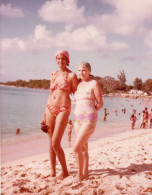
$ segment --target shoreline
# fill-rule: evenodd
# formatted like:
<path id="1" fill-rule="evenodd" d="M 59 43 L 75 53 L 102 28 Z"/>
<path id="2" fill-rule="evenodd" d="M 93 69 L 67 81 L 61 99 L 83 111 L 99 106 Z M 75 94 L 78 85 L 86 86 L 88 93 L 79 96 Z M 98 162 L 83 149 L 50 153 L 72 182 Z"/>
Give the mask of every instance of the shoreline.
<path id="1" fill-rule="evenodd" d="M 89 147 L 93 146 L 97 146 L 98 144 L 102 146 L 103 145 L 112 144 L 110 143 L 118 141 L 120 140 L 127 139 L 140 135 L 150 133 L 148 132 L 152 133 L 152 129 L 139 129 L 131 130 L 130 128 L 130 130 L 126 132 L 122 132 L 118 133 L 108 136 L 102 137 L 96 140 L 89 141 L 88 145 L 90 145 Z M 18 163 L 22 161 L 24 162 L 26 159 L 30 159 L 39 157 L 40 156 L 44 156 L 48 155 L 49 157 L 49 152 L 45 152 L 41 154 L 35 154 L 32 156 L 25 157 L 27 156 L 25 156 L 22 158 L 17 159 L 8 161 L 6 162 L 2 162 L 1 165 L 5 165 L 10 164 L 10 165 L 15 162 L 16 163 Z M 74 149 L 72 147 L 68 147 L 63 149 L 66 151 L 70 151 Z M 47 142 L 45 141 L 47 140 L 49 144 L 49 142 L 48 137 L 44 138 L 43 136 L 43 143 Z M 33 140 L 34 139 L 30 140 L 33 141 Z M 20 142 L 17 143 L 20 144 Z"/>
<path id="2" fill-rule="evenodd" d="M 141 99 L 147 101 L 152 101 L 152 95 L 143 95 L 135 93 L 132 93 L 134 94 L 123 92 L 125 93 L 121 92 L 123 93 L 115 93 L 103 94 L 103 97 L 115 97 L 128 98 L 137 99 Z M 16 86 L 4 85 L 0 84 L 0 86 L 5 87 L 11 87 L 15 88 L 13 87 L 20 88 L 32 89 L 39 90 L 43 90 L 47 91 L 50 89 L 36 88 L 23 87 L 19 86 L 20 87 Z"/>
<path id="3" fill-rule="evenodd" d="M 5 142 L 1 144 L 1 162 L 4 163 L 11 161 L 19 160 L 19 159 L 31 157 L 31 156 L 45 153 L 49 153 L 49 142 L 48 135 L 42 132 L 35 136 L 35 135 L 30 136 L 13 141 Z M 107 138 L 124 132 L 130 132 L 131 130 L 126 123 L 122 125 L 118 124 L 114 127 L 110 128 L 109 126 L 103 127 L 103 124 L 98 123 L 96 130 L 92 136 L 90 137 L 89 142 L 90 143 L 93 141 L 97 141 L 103 138 Z M 68 142 L 68 136 L 66 130 L 63 136 L 61 144 L 64 150 L 65 149 L 73 147 L 75 139 L 75 133 L 73 132 L 71 136 L 71 142 Z M 22 152 L 23 150 L 24 148 L 24 152 Z M 135 128 L 138 129 L 138 128 L 139 127 Z"/>
<path id="4" fill-rule="evenodd" d="M 20 194 L 22 193 L 29 194 L 84 194 L 87 192 L 91 194 L 103 194 L 107 195 L 116 194 L 143 194 L 152 193 L 152 129 L 141 129 L 118 134 L 110 137 L 106 137 L 95 141 L 89 142 L 89 154 L 90 158 L 89 163 L 89 175 L 88 179 L 78 183 L 73 182 L 77 173 L 77 169 L 74 156 L 73 149 L 69 148 L 65 149 L 65 155 L 69 172 L 69 176 L 62 181 L 57 178 L 61 170 L 59 163 L 57 161 L 57 177 L 51 179 L 50 174 L 50 168 L 49 155 L 45 153 L 43 154 L 5 163 L 2 164 L 2 183 L 1 187 L 3 195 L 12 194 Z"/>
<path id="5" fill-rule="evenodd" d="M 140 99 L 145 101 L 149 101 L 152 102 L 152 95 L 141 95 L 137 94 L 133 93 L 135 94 L 123 93 L 110 93 L 108 94 L 104 94 L 103 97 L 114 97 L 118 98 L 116 97 L 123 98 L 127 98 L 136 99 Z"/>

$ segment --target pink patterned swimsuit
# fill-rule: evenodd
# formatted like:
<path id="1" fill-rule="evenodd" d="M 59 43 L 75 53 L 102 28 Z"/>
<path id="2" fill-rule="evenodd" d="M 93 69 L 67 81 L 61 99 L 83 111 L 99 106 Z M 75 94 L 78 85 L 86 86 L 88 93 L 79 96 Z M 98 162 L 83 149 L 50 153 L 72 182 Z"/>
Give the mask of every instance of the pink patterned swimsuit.
<path id="1" fill-rule="evenodd" d="M 86 123 L 92 123 L 96 124 L 98 116 L 97 113 L 97 109 L 96 111 L 94 100 L 91 99 L 92 92 L 90 91 L 81 91 L 77 90 L 74 97 L 75 97 L 76 103 L 74 111 L 74 118 L 75 122 L 79 122 L 80 124 L 85 122 Z"/>

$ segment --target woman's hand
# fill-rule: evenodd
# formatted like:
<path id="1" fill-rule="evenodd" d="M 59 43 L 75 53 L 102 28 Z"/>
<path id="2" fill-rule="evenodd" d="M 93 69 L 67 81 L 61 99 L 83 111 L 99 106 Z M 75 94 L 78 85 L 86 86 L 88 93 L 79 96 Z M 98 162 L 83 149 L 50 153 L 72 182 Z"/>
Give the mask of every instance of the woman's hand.
<path id="1" fill-rule="evenodd" d="M 41 123 L 41 130 L 46 133 L 48 133 L 48 125 L 46 125 L 46 114 L 45 112 L 42 120 Z"/>
<path id="2" fill-rule="evenodd" d="M 102 108 L 103 104 L 103 100 L 102 95 L 101 88 L 98 82 L 96 80 L 94 88 L 94 92 L 97 104 L 95 106 L 96 110 L 98 111 Z"/>

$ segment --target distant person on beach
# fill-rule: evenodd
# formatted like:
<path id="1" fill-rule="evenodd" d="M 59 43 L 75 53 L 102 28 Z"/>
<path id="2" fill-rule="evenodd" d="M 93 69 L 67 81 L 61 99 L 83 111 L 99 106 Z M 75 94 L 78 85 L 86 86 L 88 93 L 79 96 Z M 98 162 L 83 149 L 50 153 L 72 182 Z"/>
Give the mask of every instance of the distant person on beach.
<path id="1" fill-rule="evenodd" d="M 141 115 L 140 122 L 140 128 L 145 128 L 145 121 L 144 120 L 145 110 L 144 110 Z"/>
<path id="2" fill-rule="evenodd" d="M 104 114 L 103 121 L 106 121 L 107 119 L 107 115 L 109 115 L 109 112 L 108 114 L 106 107 L 104 110 Z"/>
<path id="3" fill-rule="evenodd" d="M 147 129 L 148 127 L 149 114 L 147 110 L 145 113 L 145 125 Z"/>
<path id="4" fill-rule="evenodd" d="M 69 120 L 67 125 L 68 137 L 68 141 L 71 142 L 71 136 L 73 125 L 71 120 Z"/>
<path id="5" fill-rule="evenodd" d="M 145 123 L 145 127 L 148 128 L 148 124 L 149 116 L 148 109 L 149 108 L 145 107 L 145 118 L 144 116 Z"/>
<path id="6" fill-rule="evenodd" d="M 76 135 L 74 149 L 77 164 L 78 168 L 78 175 L 76 179 L 76 182 L 82 181 L 82 180 L 87 178 L 88 176 L 88 165 L 89 161 L 88 150 L 88 140 L 93 133 L 95 129 L 97 121 L 98 116 L 97 112 L 102 108 L 103 104 L 101 89 L 101 88 L 98 82 L 91 77 L 90 78 L 91 67 L 89 63 L 87 62 L 81 62 L 78 66 L 78 74 L 81 80 L 79 83 L 77 90 L 75 94 L 75 98 L 76 102 L 74 112 L 74 128 Z"/>
<path id="7" fill-rule="evenodd" d="M 16 131 L 16 135 L 19 135 L 20 133 L 20 128 L 17 128 Z"/>
<path id="8" fill-rule="evenodd" d="M 135 124 L 137 119 L 136 114 L 136 110 L 133 110 L 133 113 L 130 118 L 131 124 L 132 131 L 135 127 Z"/>
<path id="9" fill-rule="evenodd" d="M 69 53 L 65 50 L 60 50 L 56 52 L 56 61 L 58 65 L 59 69 L 59 70 L 54 73 L 51 74 L 50 91 L 50 93 L 47 104 L 41 124 L 42 124 L 42 128 L 41 128 L 43 131 L 43 125 L 45 126 L 46 125 L 50 143 L 50 154 L 51 172 L 51 176 L 54 177 L 56 176 L 56 155 L 61 165 L 62 171 L 62 173 L 58 178 L 63 179 L 69 175 L 68 173 L 65 156 L 64 152 L 61 146 L 61 142 L 66 126 L 68 122 L 68 118 L 70 114 L 71 110 L 71 105 L 70 94 L 75 93 L 77 86 L 78 83 L 76 74 L 69 70 L 67 66 L 69 66 L 70 61 L 69 57 Z M 46 127 L 44 131 L 46 132 Z"/>
<path id="10" fill-rule="evenodd" d="M 116 115 L 117 116 L 118 116 L 118 112 L 116 108 L 114 111 Z"/>
<path id="11" fill-rule="evenodd" d="M 151 111 L 149 115 L 150 123 L 150 128 L 152 128 L 152 108 Z"/>

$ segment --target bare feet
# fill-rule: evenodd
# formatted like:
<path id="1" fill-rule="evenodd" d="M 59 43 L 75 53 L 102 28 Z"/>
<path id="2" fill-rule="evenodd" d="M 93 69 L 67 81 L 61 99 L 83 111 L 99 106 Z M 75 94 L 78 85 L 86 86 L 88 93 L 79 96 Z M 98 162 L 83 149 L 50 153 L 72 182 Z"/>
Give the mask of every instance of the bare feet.
<path id="1" fill-rule="evenodd" d="M 88 174 L 87 174 L 83 176 L 83 179 L 87 179 L 88 178 Z"/>
<path id="2" fill-rule="evenodd" d="M 62 180 L 69 176 L 68 172 L 64 172 L 66 173 L 62 172 L 57 178 L 57 179 Z"/>
<path id="3" fill-rule="evenodd" d="M 74 183 L 78 183 L 82 181 L 83 181 L 84 177 L 82 176 L 77 175 L 74 181 Z"/>
<path id="4" fill-rule="evenodd" d="M 51 175 L 50 173 L 51 177 L 55 177 L 56 175 L 57 174 L 53 171 L 51 171 Z"/>

